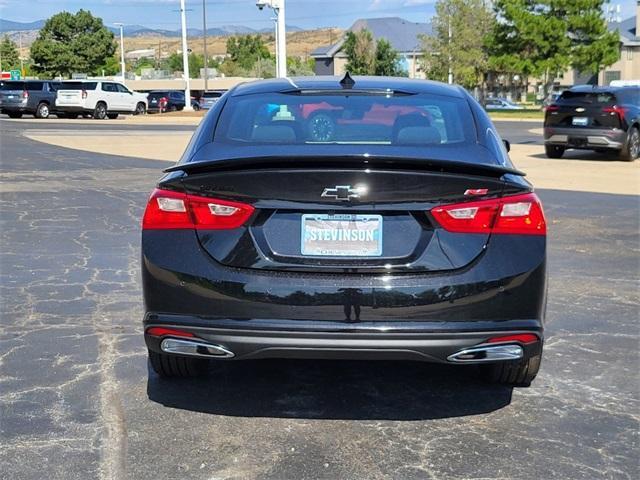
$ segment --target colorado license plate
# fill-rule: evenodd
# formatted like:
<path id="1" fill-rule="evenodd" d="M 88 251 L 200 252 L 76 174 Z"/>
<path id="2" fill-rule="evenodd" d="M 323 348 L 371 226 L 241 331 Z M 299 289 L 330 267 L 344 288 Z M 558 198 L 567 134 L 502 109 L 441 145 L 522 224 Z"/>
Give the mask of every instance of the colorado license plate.
<path id="1" fill-rule="evenodd" d="M 573 117 L 572 121 L 572 125 L 577 126 L 587 126 L 588 124 L 588 117 Z"/>
<path id="2" fill-rule="evenodd" d="M 302 255 L 321 256 L 344 256 L 373 257 L 382 255 L 382 215 L 338 215 L 316 214 L 303 214 L 301 224 L 301 251 Z"/>

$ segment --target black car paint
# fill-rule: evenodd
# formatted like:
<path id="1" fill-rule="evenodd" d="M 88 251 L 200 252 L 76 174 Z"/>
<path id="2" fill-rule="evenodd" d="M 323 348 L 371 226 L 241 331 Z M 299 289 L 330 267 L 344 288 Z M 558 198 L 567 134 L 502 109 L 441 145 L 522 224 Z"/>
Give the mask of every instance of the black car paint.
<path id="1" fill-rule="evenodd" d="M 248 247 L 244 258 L 228 258 L 230 246 L 256 237 L 244 227 L 235 231 L 213 232 L 145 230 L 142 234 L 142 265 L 146 327 L 161 325 L 179 327 L 210 341 L 226 345 L 236 353 L 235 359 L 280 356 L 344 357 L 357 351 L 360 359 L 366 349 L 373 358 L 404 358 L 440 361 L 461 348 L 481 343 L 496 332 L 535 332 L 542 338 L 546 299 L 546 237 L 529 235 L 464 235 L 465 241 L 432 225 L 430 235 L 439 235 L 440 249 L 448 249 L 457 260 L 430 265 L 396 266 L 375 265 L 372 272 L 347 264 L 315 271 L 290 263 L 273 264 Z M 242 85 L 228 92 L 205 116 L 180 161 L 158 182 L 160 187 L 252 203 L 260 210 L 267 201 L 276 202 L 277 209 L 294 211 L 303 203 L 323 209 L 349 208 L 321 201 L 318 192 L 298 190 L 296 199 L 282 185 L 294 187 L 292 182 L 284 182 L 265 167 L 302 169 L 314 167 L 280 155 L 268 146 L 245 147 L 231 151 L 213 143 L 213 132 L 228 95 L 250 94 L 289 87 L 286 82 L 275 80 Z M 465 149 L 433 152 L 436 162 L 424 161 L 424 152 L 401 149 L 389 157 L 390 148 L 367 146 L 344 146 L 349 158 L 340 169 L 330 162 L 322 173 L 322 183 L 339 184 L 344 175 L 371 175 L 370 171 L 436 176 L 465 172 Z M 474 148 L 493 163 L 496 168 L 468 167 L 464 177 L 470 186 L 494 184 L 487 196 L 532 191 L 531 185 L 513 168 L 500 137 L 483 109 L 463 90 L 434 83 L 392 79 L 398 90 L 425 89 L 467 97 L 474 117 L 478 138 Z M 450 191 L 436 193 L 426 202 L 401 189 L 397 192 L 399 204 L 410 202 L 419 213 L 456 198 Z M 305 80 L 306 88 L 335 88 L 336 82 Z M 201 180 L 219 169 L 227 173 L 224 182 L 212 183 Z M 330 155 L 322 145 L 305 148 L 307 155 L 317 154 L 324 160 Z M 380 79 L 357 79 L 368 88 L 380 88 Z M 158 338 L 144 336 L 149 348 L 160 352 Z M 422 159 L 424 167 L 408 166 L 405 161 Z M 251 158 L 261 157 L 267 163 L 250 166 Z M 537 354 L 540 344 L 525 351 L 526 356 Z M 245 185 L 237 175 L 242 172 L 250 174 Z M 364 208 L 376 208 L 374 196 Z M 275 193 L 269 201 L 261 195 L 268 192 Z M 464 249 L 472 243 L 472 256 Z"/>

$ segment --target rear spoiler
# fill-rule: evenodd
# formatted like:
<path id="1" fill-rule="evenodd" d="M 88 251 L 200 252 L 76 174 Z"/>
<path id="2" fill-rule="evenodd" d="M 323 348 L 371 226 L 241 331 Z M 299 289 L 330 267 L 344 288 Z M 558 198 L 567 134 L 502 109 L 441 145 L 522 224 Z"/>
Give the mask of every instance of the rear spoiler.
<path id="1" fill-rule="evenodd" d="M 499 165 L 479 164 L 467 162 L 447 160 L 389 156 L 371 156 L 365 157 L 361 155 L 321 156 L 317 155 L 309 156 L 256 156 L 210 160 L 182 163 L 177 164 L 164 170 L 164 172 L 182 171 L 186 173 L 197 173 L 207 171 L 219 170 L 252 169 L 286 167 L 290 167 L 294 164 L 301 167 L 325 165 L 335 167 L 381 167 L 385 168 L 408 167 L 418 170 L 427 170 L 495 177 L 500 177 L 506 174 L 525 176 L 524 172 L 510 167 Z"/>

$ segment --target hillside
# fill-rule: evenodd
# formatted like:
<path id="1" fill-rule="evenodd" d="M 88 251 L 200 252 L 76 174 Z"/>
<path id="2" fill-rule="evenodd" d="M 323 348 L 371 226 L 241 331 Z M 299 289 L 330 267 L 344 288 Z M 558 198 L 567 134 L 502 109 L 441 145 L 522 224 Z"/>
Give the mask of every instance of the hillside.
<path id="1" fill-rule="evenodd" d="M 163 58 L 182 49 L 179 32 L 164 30 L 151 29 L 138 25 L 133 25 L 125 28 L 125 51 L 154 48 L 157 52 L 160 47 Z M 317 47 L 334 43 L 339 39 L 343 31 L 336 28 L 327 28 L 312 30 L 301 30 L 294 27 L 287 31 L 287 52 L 289 56 L 306 56 Z M 226 43 L 228 36 L 236 34 L 260 34 L 267 43 L 269 49 L 272 53 L 276 50 L 272 32 L 258 31 L 240 26 L 224 26 L 226 27 L 206 29 L 209 33 L 207 40 L 208 53 L 213 56 L 226 54 Z M 29 56 L 29 47 L 37 36 L 39 28 L 43 22 L 34 22 L 30 24 L 23 24 L 0 19 L 0 24 L 5 30 L 0 36 L 6 35 L 18 44 L 22 44 L 21 55 L 25 58 Z M 199 54 L 203 53 L 203 45 L 202 30 L 196 29 L 189 29 L 189 48 Z M 119 39 L 116 34 L 116 40 L 119 48 Z M 38 28 L 27 29 L 34 26 Z"/>
<path id="2" fill-rule="evenodd" d="M 307 56 L 317 47 L 334 43 L 340 38 L 343 30 L 333 28 L 329 29 L 307 30 L 287 33 L 287 55 L 292 56 Z M 147 36 L 138 36 L 125 38 L 125 51 L 154 48 L 157 52 L 159 47 L 163 57 L 181 50 L 180 38 L 161 36 L 156 35 Z M 229 36 L 207 36 L 207 48 L 208 54 L 213 56 L 226 54 L 226 42 Z M 203 39 L 201 35 L 196 37 L 189 37 L 189 48 L 194 52 L 199 54 L 203 53 Z M 262 36 L 267 43 L 269 50 L 273 53 L 275 49 L 274 39 L 272 34 L 263 33 Z"/>

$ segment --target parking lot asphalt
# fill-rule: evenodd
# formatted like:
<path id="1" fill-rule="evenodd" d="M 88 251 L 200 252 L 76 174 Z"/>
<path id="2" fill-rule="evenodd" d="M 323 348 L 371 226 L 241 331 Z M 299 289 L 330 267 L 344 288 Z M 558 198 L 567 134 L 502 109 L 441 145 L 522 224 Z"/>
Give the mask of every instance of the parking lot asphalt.
<path id="1" fill-rule="evenodd" d="M 540 375 L 529 389 L 513 389 L 482 384 L 473 369 L 402 362 L 350 362 L 276 361 L 225 363 L 213 366 L 207 378 L 193 381 L 161 381 L 147 366 L 141 326 L 142 310 L 139 271 L 139 221 L 149 191 L 168 163 L 70 150 L 30 140 L 22 136 L 23 124 L 0 120 L 0 222 L 0 478 L 5 479 L 361 479 L 481 479 L 630 479 L 639 477 L 640 378 L 639 327 L 640 218 L 638 196 L 540 189 L 549 222 L 549 298 L 545 353 Z M 523 124 L 508 126 L 525 141 L 531 135 Z"/>

